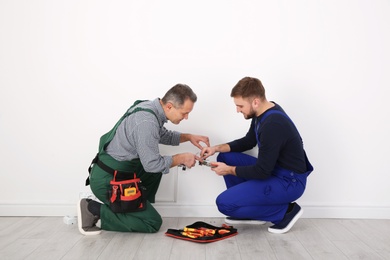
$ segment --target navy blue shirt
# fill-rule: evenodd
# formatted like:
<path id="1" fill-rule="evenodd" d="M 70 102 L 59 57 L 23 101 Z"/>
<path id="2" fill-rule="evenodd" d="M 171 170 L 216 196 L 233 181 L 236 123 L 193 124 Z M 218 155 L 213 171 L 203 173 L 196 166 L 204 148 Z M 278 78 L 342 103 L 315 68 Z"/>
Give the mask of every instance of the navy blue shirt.
<path id="1" fill-rule="evenodd" d="M 248 179 L 265 179 L 269 177 L 276 165 L 297 173 L 305 173 L 307 170 L 305 153 L 302 140 L 299 133 L 291 120 L 285 116 L 280 114 L 272 114 L 267 116 L 260 126 L 257 133 L 261 145 L 259 149 L 256 164 L 247 166 L 236 166 L 236 176 Z M 243 152 L 251 149 L 257 145 L 257 141 L 255 133 L 255 124 L 260 121 L 265 112 L 256 118 L 253 118 L 248 132 L 244 137 L 228 143 L 232 152 Z M 268 110 L 275 110 L 284 111 L 278 104 L 274 103 L 276 105 Z"/>

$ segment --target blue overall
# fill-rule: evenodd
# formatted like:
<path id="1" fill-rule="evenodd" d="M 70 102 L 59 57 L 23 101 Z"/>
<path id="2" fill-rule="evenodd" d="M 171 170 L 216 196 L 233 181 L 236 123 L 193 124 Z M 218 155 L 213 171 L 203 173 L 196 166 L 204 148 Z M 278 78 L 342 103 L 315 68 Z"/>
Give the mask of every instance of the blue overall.
<path id="1" fill-rule="evenodd" d="M 268 221 L 277 224 L 282 220 L 288 208 L 289 204 L 302 196 L 306 186 L 306 179 L 313 169 L 305 154 L 307 168 L 307 172 L 303 173 L 296 173 L 290 170 L 284 169 L 276 165 L 270 177 L 264 180 L 258 179 L 247 179 L 231 175 L 225 175 L 224 178 L 227 189 L 217 197 L 216 202 L 218 208 L 220 212 L 228 216 L 239 219 L 248 219 Z M 228 152 L 226 153 L 220 153 L 217 158 L 217 161 L 234 166 L 244 166 L 256 164 L 257 158 L 249 155 L 237 152 Z M 262 121 L 269 115 L 274 113 L 278 113 L 288 117 L 285 113 L 275 110 L 271 110 L 266 112 L 256 127 L 256 136 L 259 149 L 261 145 L 257 135 L 257 130 Z"/>

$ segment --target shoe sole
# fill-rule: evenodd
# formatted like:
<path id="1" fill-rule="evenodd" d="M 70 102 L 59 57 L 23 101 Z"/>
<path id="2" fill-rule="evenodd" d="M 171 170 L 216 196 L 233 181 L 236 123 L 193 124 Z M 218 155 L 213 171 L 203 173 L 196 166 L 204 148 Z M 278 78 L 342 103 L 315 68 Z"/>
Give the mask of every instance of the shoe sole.
<path id="1" fill-rule="evenodd" d="M 273 229 L 270 227 L 269 226 L 268 230 L 270 233 L 278 234 L 282 234 L 288 232 L 293 226 L 296 222 L 301 216 L 303 213 L 303 209 L 301 208 L 300 210 L 294 217 L 287 226 L 283 229 Z"/>
<path id="2" fill-rule="evenodd" d="M 267 222 L 266 221 L 256 220 L 233 220 L 225 219 L 225 223 L 229 224 L 233 224 L 237 225 L 240 224 L 257 225 L 263 225 Z"/>
<path id="3" fill-rule="evenodd" d="M 99 235 L 101 232 L 101 230 L 97 231 L 85 231 L 82 227 L 81 209 L 81 204 L 80 206 L 81 200 L 79 200 L 77 204 L 77 208 L 78 220 L 77 218 L 79 232 L 84 235 Z"/>

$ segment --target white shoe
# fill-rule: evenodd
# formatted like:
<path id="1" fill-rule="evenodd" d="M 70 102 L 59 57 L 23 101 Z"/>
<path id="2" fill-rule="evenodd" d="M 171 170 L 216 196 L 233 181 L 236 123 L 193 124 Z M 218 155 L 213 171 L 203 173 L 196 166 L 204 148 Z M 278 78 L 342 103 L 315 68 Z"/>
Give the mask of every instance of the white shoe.
<path id="1" fill-rule="evenodd" d="M 226 217 L 225 219 L 225 223 L 234 225 L 241 224 L 258 225 L 262 225 L 266 223 L 266 221 L 257 220 L 249 219 L 238 219 L 230 217 Z"/>

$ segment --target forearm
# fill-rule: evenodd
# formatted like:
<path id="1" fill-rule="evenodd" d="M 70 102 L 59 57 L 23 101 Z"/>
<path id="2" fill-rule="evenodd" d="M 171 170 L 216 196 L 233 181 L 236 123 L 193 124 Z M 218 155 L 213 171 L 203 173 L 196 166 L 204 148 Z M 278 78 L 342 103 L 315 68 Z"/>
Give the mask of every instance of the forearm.
<path id="1" fill-rule="evenodd" d="M 175 154 L 177 155 L 173 155 L 172 158 L 172 162 L 171 167 L 174 167 L 180 165 L 184 165 L 184 160 L 182 155 L 180 154 Z"/>
<path id="2" fill-rule="evenodd" d="M 219 144 L 221 145 L 217 145 L 213 147 L 216 153 L 217 152 L 223 153 L 226 152 L 230 152 L 231 149 L 230 148 L 229 144 Z"/>
<path id="3" fill-rule="evenodd" d="M 164 128 L 163 127 L 161 131 L 159 143 L 161 144 L 168 145 L 176 146 L 180 144 L 180 141 L 181 133 L 180 133 L 176 131 L 170 131 Z"/>
<path id="4" fill-rule="evenodd" d="M 180 136 L 180 143 L 186 142 L 190 140 L 190 138 L 191 134 L 185 133 L 181 133 Z"/>
<path id="5" fill-rule="evenodd" d="M 227 166 L 226 173 L 227 174 L 228 174 L 232 175 L 237 176 L 236 171 L 236 166 Z"/>

